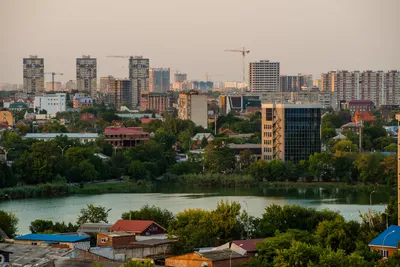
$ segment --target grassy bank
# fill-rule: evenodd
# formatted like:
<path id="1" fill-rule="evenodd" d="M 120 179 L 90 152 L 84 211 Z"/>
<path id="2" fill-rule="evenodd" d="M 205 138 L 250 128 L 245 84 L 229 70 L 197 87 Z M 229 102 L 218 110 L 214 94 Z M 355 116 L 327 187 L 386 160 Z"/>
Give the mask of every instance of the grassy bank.
<path id="1" fill-rule="evenodd" d="M 9 188 L 0 189 L 0 199 L 5 199 L 12 198 L 10 199 L 30 198 L 47 197 L 64 195 L 68 194 L 69 189 L 67 184 L 63 183 L 48 183 L 46 184 L 35 185 L 29 186 L 20 186 Z"/>
<path id="2" fill-rule="evenodd" d="M 147 189 L 147 190 L 152 187 L 152 182 L 141 182 L 122 181 L 120 182 L 110 182 L 90 184 L 86 184 L 82 187 L 77 185 L 78 186 L 71 186 L 69 189 L 69 194 L 91 194 L 114 193 L 137 193 L 142 192 Z"/>

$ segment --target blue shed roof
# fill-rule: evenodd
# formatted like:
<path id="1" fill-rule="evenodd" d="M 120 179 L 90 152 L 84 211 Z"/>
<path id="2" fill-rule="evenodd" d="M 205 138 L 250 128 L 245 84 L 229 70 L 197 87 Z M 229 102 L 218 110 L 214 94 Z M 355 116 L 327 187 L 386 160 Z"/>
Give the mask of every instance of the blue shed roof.
<path id="1" fill-rule="evenodd" d="M 27 240 L 38 241 L 57 242 L 69 242 L 71 243 L 89 240 L 88 236 L 68 235 L 47 234 L 28 234 L 26 235 L 20 236 L 15 238 L 15 240 Z"/>
<path id="2" fill-rule="evenodd" d="M 397 248 L 398 247 L 398 243 L 400 240 L 400 226 L 394 225 L 392 225 L 388 228 L 373 240 L 369 243 L 369 246 L 376 246 L 389 247 L 393 247 Z"/>

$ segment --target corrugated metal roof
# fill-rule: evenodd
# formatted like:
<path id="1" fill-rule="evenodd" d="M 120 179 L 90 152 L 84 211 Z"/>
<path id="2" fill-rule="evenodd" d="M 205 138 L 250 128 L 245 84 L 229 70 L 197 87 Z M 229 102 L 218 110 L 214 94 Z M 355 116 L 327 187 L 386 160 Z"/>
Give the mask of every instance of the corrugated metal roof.
<path id="1" fill-rule="evenodd" d="M 389 227 L 377 237 L 369 243 L 369 246 L 390 247 L 398 248 L 397 247 L 400 240 L 400 226 L 394 225 L 392 225 Z"/>
<path id="2" fill-rule="evenodd" d="M 66 136 L 69 138 L 98 138 L 100 134 L 96 133 L 28 133 L 23 137 L 26 138 L 31 138 L 35 139 L 44 138 L 55 138 L 62 135 Z"/>
<path id="3" fill-rule="evenodd" d="M 70 243 L 82 241 L 89 240 L 90 237 L 86 236 L 68 235 L 47 234 L 28 234 L 26 235 L 25 235 L 14 238 L 16 240 L 24 240 L 41 241 L 45 241 L 66 242 L 72 242 Z"/>

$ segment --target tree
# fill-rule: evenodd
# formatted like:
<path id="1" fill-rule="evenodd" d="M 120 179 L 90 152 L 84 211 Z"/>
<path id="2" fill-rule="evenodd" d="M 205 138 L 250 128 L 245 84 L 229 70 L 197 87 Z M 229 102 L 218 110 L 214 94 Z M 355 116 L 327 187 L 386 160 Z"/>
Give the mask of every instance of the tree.
<path id="1" fill-rule="evenodd" d="M 81 173 L 81 177 L 85 180 L 83 181 L 95 181 L 99 174 L 95 169 L 94 165 L 88 160 L 83 160 L 83 161 L 79 163 L 79 168 Z"/>
<path id="2" fill-rule="evenodd" d="M 242 150 L 244 151 L 240 151 L 239 156 L 239 164 L 241 169 L 247 169 L 252 162 L 254 162 L 254 155 L 251 150 Z"/>
<path id="3" fill-rule="evenodd" d="M 327 181 L 332 179 L 333 169 L 332 162 L 333 164 L 333 158 L 331 154 L 324 152 L 320 153 L 314 153 L 316 154 L 310 156 L 309 161 L 309 166 L 308 170 L 311 175 L 316 179 L 324 181 Z"/>
<path id="4" fill-rule="evenodd" d="M 19 220 L 18 219 L 14 213 L 8 212 L 1 210 L 0 211 L 0 229 L 1 229 L 11 238 L 12 238 L 16 235 L 17 231 L 17 225 Z"/>
<path id="5" fill-rule="evenodd" d="M 268 180 L 271 181 L 271 177 L 269 165 L 267 161 L 263 160 L 258 160 L 257 162 L 250 164 L 250 166 L 248 168 L 248 173 L 252 176 L 258 181 Z"/>
<path id="6" fill-rule="evenodd" d="M 132 211 L 132 210 L 123 213 L 121 218 L 124 220 L 150 220 L 154 221 L 167 229 L 169 226 L 170 221 L 174 219 L 174 215 L 170 211 L 166 209 L 162 209 L 153 205 L 154 206 L 150 206 L 146 204 L 146 205 L 142 206 L 139 210 Z"/>
<path id="7" fill-rule="evenodd" d="M 357 169 L 359 173 L 359 181 L 365 183 L 378 183 L 380 180 L 384 171 L 381 164 L 380 164 L 383 158 L 383 156 L 379 154 L 363 154 L 359 156 L 358 156 L 354 164 Z"/>
<path id="8" fill-rule="evenodd" d="M 5 163 L 0 162 L 0 188 L 12 187 L 18 184 L 16 183 L 18 182 L 12 170 L 12 168 Z"/>
<path id="9" fill-rule="evenodd" d="M 393 143 L 390 144 L 384 147 L 383 151 L 388 152 L 397 152 L 397 144 Z"/>
<path id="10" fill-rule="evenodd" d="M 208 144 L 208 142 L 206 138 L 204 137 L 206 136 L 204 136 L 201 142 L 201 148 L 205 148 Z"/>
<path id="11" fill-rule="evenodd" d="M 384 151 L 385 147 L 389 146 L 390 144 L 394 144 L 396 143 L 394 139 L 391 137 L 387 136 L 383 136 L 376 139 L 373 139 L 372 143 L 373 145 L 373 149 L 381 151 Z"/>
<path id="12" fill-rule="evenodd" d="M 357 145 L 353 144 L 350 140 L 341 140 L 337 142 L 333 145 L 333 146 L 331 150 L 332 153 L 341 152 L 358 152 L 358 148 Z"/>
<path id="13" fill-rule="evenodd" d="M 315 246 L 296 241 L 293 241 L 290 248 L 286 249 L 278 249 L 277 254 L 274 260 L 274 266 L 279 267 L 308 267 L 310 263 L 315 263 L 319 262 L 319 257 L 322 251 L 322 250 L 319 246 Z"/>
<path id="14" fill-rule="evenodd" d="M 276 181 L 282 181 L 286 179 L 286 167 L 284 163 L 280 160 L 273 160 L 268 163 L 270 171 L 271 176 L 271 180 Z"/>
<path id="15" fill-rule="evenodd" d="M 31 223 L 29 227 L 29 228 L 32 233 L 61 233 L 76 232 L 79 227 L 78 225 L 74 225 L 71 223 L 65 224 L 67 223 L 61 222 L 62 223 L 58 222 L 53 223 L 53 221 L 47 220 L 36 220 L 32 222 Z"/>
<path id="16" fill-rule="evenodd" d="M 396 252 L 394 252 L 391 256 L 384 260 L 381 260 L 378 265 L 375 266 L 382 267 L 399 267 L 400 265 L 400 252 L 398 251 Z"/>
<path id="17" fill-rule="evenodd" d="M 84 223 L 99 223 L 101 222 L 108 223 L 108 213 L 112 210 L 110 209 L 106 210 L 106 208 L 101 206 L 95 206 L 92 204 L 88 204 L 86 208 L 81 209 L 80 214 L 78 217 L 77 222 L 78 225 L 82 225 Z"/>
<path id="18" fill-rule="evenodd" d="M 233 232 L 237 223 L 237 219 L 240 214 L 241 205 L 238 202 L 234 201 L 230 203 L 227 201 L 221 201 L 217 204 L 217 208 L 211 212 L 212 219 L 218 234 L 218 238 L 223 242 L 229 241 L 233 234 Z"/>
<path id="19" fill-rule="evenodd" d="M 236 160 L 235 156 L 234 151 L 221 141 L 214 141 L 209 143 L 205 149 L 204 153 L 205 165 L 206 169 L 211 172 L 222 173 L 230 173 L 235 169 L 236 165 Z"/>

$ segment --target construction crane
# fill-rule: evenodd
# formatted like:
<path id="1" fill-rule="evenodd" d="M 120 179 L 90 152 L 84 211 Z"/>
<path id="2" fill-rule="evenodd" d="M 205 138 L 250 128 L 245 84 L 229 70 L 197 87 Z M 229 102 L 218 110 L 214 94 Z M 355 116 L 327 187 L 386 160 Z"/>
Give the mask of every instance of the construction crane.
<path id="1" fill-rule="evenodd" d="M 54 76 L 57 75 L 63 75 L 63 73 L 50 72 L 46 72 L 43 74 L 51 74 L 52 76 L 52 91 L 54 91 Z"/>
<path id="2" fill-rule="evenodd" d="M 251 52 L 249 51 L 251 50 L 246 50 L 243 46 L 241 50 L 224 50 L 227 52 L 238 52 L 242 54 L 243 60 L 243 82 L 245 85 L 245 55 Z"/>
<path id="3" fill-rule="evenodd" d="M 216 74 L 218 75 L 211 74 L 213 75 L 209 75 L 207 72 L 205 75 L 205 80 L 207 81 L 211 80 L 209 78 L 213 76 L 222 76 L 224 75 L 220 75 Z"/>

